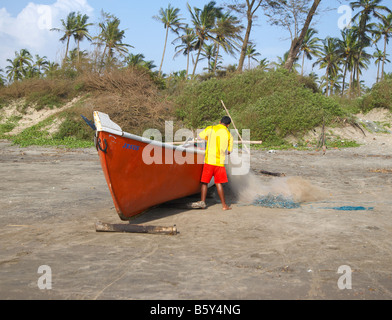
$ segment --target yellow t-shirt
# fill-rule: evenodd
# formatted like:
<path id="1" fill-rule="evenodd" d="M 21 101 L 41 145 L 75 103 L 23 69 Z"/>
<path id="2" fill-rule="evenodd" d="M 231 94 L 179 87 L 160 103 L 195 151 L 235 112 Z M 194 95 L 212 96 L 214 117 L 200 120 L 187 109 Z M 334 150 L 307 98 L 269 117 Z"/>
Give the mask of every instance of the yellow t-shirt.
<path id="1" fill-rule="evenodd" d="M 207 140 L 207 144 L 205 156 L 205 163 L 208 164 L 217 166 L 224 167 L 226 152 L 232 152 L 233 146 L 233 138 L 230 132 L 225 125 L 220 124 L 215 126 L 210 126 L 203 130 L 199 135 L 202 140 Z"/>

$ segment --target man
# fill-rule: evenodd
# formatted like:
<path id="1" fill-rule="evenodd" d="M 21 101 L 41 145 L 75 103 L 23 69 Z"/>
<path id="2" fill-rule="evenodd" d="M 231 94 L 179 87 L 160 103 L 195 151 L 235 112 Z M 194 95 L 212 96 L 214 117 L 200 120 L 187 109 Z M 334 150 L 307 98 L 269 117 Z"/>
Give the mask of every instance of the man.
<path id="1" fill-rule="evenodd" d="M 207 196 L 208 185 L 213 177 L 222 206 L 222 210 L 231 210 L 231 208 L 226 204 L 224 192 L 222 184 L 228 182 L 226 170 L 224 165 L 225 163 L 226 154 L 231 154 L 233 147 L 233 138 L 228 129 L 231 122 L 230 116 L 224 116 L 218 125 L 208 127 L 199 134 L 200 139 L 207 140 L 204 165 L 201 180 L 202 185 L 201 188 L 201 207 L 205 207 L 206 196 Z"/>

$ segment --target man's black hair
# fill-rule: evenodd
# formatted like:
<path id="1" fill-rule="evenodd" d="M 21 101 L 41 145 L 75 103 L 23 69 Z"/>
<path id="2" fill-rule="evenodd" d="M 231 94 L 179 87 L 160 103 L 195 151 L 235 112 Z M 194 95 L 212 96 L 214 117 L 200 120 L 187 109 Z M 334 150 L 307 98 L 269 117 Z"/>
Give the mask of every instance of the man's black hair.
<path id="1" fill-rule="evenodd" d="M 231 122 L 231 118 L 229 116 L 225 116 L 221 119 L 221 123 L 227 125 L 229 125 Z"/>

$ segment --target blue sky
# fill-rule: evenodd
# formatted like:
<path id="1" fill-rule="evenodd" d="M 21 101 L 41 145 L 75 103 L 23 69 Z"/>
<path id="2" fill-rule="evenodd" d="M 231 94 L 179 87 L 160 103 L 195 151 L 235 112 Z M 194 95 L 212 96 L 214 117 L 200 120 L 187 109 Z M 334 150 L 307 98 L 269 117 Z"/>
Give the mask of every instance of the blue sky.
<path id="1" fill-rule="evenodd" d="M 166 8 L 169 3 L 174 7 L 180 8 L 180 14 L 185 22 L 190 22 L 190 16 L 186 6 L 188 1 L 191 6 L 202 8 L 210 0 L 140 0 L 134 1 L 118 0 L 1 0 L 0 5 L 0 68 L 4 69 L 7 64 L 6 59 L 14 57 L 14 52 L 26 47 L 34 55 L 47 56 L 49 60 L 60 62 L 65 50 L 65 45 L 59 41 L 61 34 L 49 31 L 50 27 L 60 27 L 60 19 L 65 19 L 68 13 L 72 11 L 79 11 L 90 16 L 90 22 L 99 22 L 101 15 L 101 9 L 118 17 L 121 21 L 120 27 L 126 30 L 125 42 L 133 46 L 129 51 L 134 54 L 143 53 L 146 60 L 153 60 L 155 65 L 159 67 L 162 55 L 165 31 L 162 24 L 151 17 L 157 15 L 161 7 Z M 278 56 L 282 56 L 290 47 L 289 33 L 280 27 L 269 25 L 265 16 L 260 13 L 257 22 L 252 30 L 251 39 L 256 45 L 256 49 L 260 54 L 259 58 L 266 58 L 270 61 L 276 61 Z M 337 9 L 340 5 L 349 3 L 351 1 L 325 0 L 321 2 L 323 9 L 327 6 L 331 9 L 316 18 L 314 26 L 319 32 L 318 37 L 323 38 L 330 36 L 337 37 L 341 34 L 337 23 L 342 16 Z M 173 60 L 174 46 L 169 43 L 177 37 L 170 33 L 168 45 L 163 66 L 163 72 L 168 74 L 186 68 L 186 59 L 181 56 Z M 363 75 L 368 85 L 374 84 L 376 77 L 376 69 L 373 63 Z M 238 55 L 236 58 L 230 57 L 225 57 L 224 65 L 238 63 Z M 305 64 L 305 74 L 312 71 L 312 61 Z M 206 61 L 200 61 L 198 71 L 206 65 Z M 93 35 L 98 34 L 98 29 L 94 27 L 90 30 Z M 82 45 L 85 50 L 92 48 L 87 42 Z M 386 72 L 392 72 L 391 63 L 386 66 Z M 216 4 L 220 5 L 231 0 L 222 1 L 218 0 Z M 321 74 L 317 67 L 313 70 Z M 370 49 L 368 53 L 373 53 L 374 49 Z M 71 42 L 71 49 L 76 45 Z M 390 0 L 385 0 L 385 4 Z"/>

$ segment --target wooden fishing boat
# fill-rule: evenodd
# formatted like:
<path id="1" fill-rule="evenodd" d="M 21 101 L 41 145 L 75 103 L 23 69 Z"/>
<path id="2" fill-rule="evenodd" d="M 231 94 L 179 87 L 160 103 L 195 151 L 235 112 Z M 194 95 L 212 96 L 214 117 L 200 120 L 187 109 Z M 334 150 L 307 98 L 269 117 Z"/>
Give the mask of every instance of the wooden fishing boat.
<path id="1" fill-rule="evenodd" d="M 128 220 L 150 208 L 163 203 L 199 193 L 201 186 L 200 181 L 204 160 L 204 150 L 194 147 L 177 146 L 148 139 L 125 132 L 104 113 L 94 111 L 94 122 L 96 131 L 95 142 L 105 178 L 112 196 L 115 207 L 121 220 Z"/>

